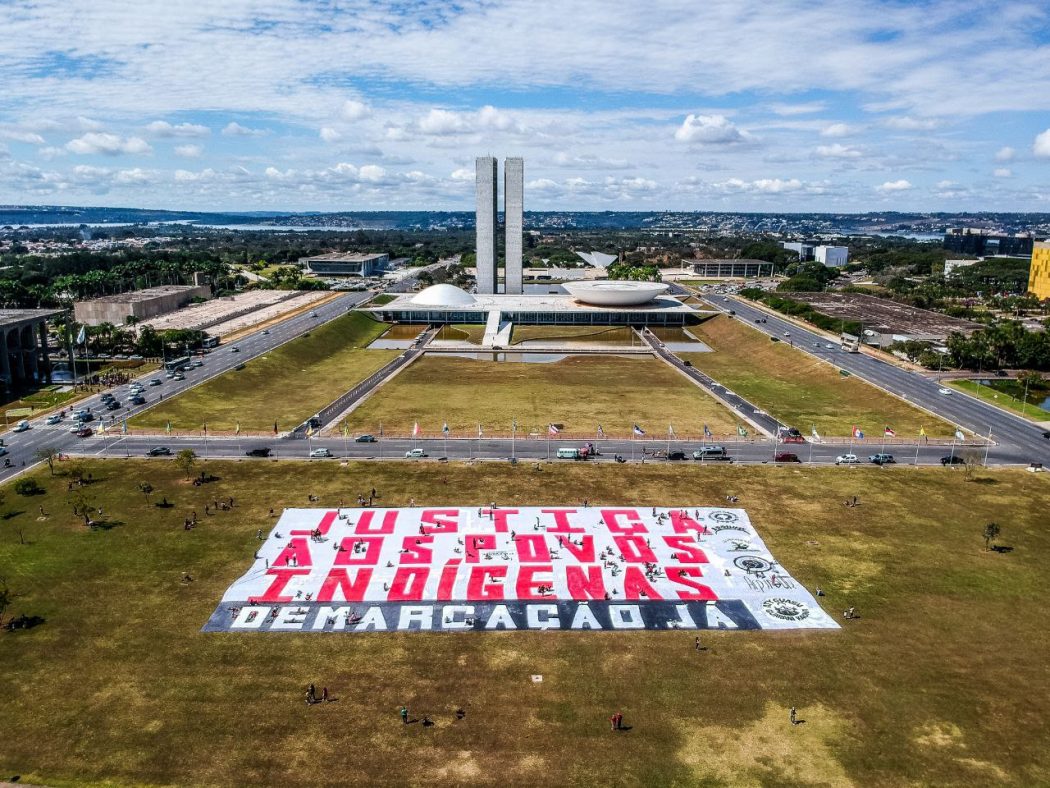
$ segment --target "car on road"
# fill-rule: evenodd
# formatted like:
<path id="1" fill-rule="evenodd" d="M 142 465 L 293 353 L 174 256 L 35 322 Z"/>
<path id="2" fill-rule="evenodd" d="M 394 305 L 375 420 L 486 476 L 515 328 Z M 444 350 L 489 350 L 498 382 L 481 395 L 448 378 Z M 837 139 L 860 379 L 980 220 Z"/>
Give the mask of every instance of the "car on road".
<path id="1" fill-rule="evenodd" d="M 962 464 L 965 464 L 965 460 L 961 457 L 956 455 L 941 457 L 940 461 L 943 466 Z"/>
<path id="2" fill-rule="evenodd" d="M 89 427 L 84 426 L 76 431 L 76 436 L 82 438 L 89 437 L 93 434 L 93 430 Z"/>
<path id="3" fill-rule="evenodd" d="M 159 379 L 155 378 L 149 381 L 149 385 L 152 386 L 159 386 L 163 384 L 163 381 Z"/>
<path id="4" fill-rule="evenodd" d="M 26 431 L 30 429 L 30 423 L 26 420 L 20 420 L 14 428 L 13 432 L 22 432 Z"/>
<path id="5" fill-rule="evenodd" d="M 791 335 L 789 331 L 784 331 L 783 334 L 783 336 L 789 336 Z"/>
<path id="6" fill-rule="evenodd" d="M 847 464 L 858 464 L 860 461 L 856 454 L 844 454 L 836 457 L 835 462 L 836 465 Z"/>
<path id="7" fill-rule="evenodd" d="M 240 352 L 239 347 L 235 346 L 233 346 L 229 349 L 231 353 L 238 353 Z"/>
<path id="8" fill-rule="evenodd" d="M 774 462 L 778 462 L 785 463 L 789 462 L 800 463 L 801 461 L 797 454 L 789 452 L 780 452 L 774 455 Z"/>
<path id="9" fill-rule="evenodd" d="M 893 455 L 886 453 L 877 453 L 868 457 L 869 462 L 879 465 L 892 464 L 896 464 Z"/>
<path id="10" fill-rule="evenodd" d="M 1042 432 L 1042 438 L 1050 440 L 1050 431 L 1046 431 Z"/>
<path id="11" fill-rule="evenodd" d="M 146 403 L 146 398 L 140 394 L 136 394 L 129 399 L 129 403 L 133 405 L 142 405 Z"/>
<path id="12" fill-rule="evenodd" d="M 686 459 L 686 452 L 679 450 L 673 450 L 669 452 L 668 451 L 666 459 L 669 461 L 682 461 Z"/>
<path id="13" fill-rule="evenodd" d="M 107 403 L 109 401 L 115 399 L 114 395 L 110 392 L 105 392 L 99 397 L 103 403 Z"/>
<path id="14" fill-rule="evenodd" d="M 173 380 L 178 381 L 183 381 L 186 379 L 184 374 L 180 373 L 176 373 L 173 377 Z"/>
<path id="15" fill-rule="evenodd" d="M 715 445 L 701 447 L 691 453 L 694 460 L 729 460 L 730 458 L 727 451 L 723 446 Z"/>
<path id="16" fill-rule="evenodd" d="M 835 350 L 835 346 L 829 343 L 824 345 L 825 349 L 831 350 Z"/>
<path id="17" fill-rule="evenodd" d="M 112 411 L 116 410 L 121 409 L 122 405 L 119 400 L 113 399 L 106 402 L 106 409 Z"/>
<path id="18" fill-rule="evenodd" d="M 159 456 L 170 456 L 172 453 L 169 447 L 163 446 L 157 446 L 147 450 L 146 456 L 154 457 Z"/>
<path id="19" fill-rule="evenodd" d="M 268 335 L 270 334 L 270 330 L 268 329 L 264 329 L 262 332 L 263 335 Z"/>
<path id="20" fill-rule="evenodd" d="M 53 414 L 46 419 L 46 424 L 50 425 L 54 425 L 60 423 L 63 419 L 62 414 Z"/>
<path id="21" fill-rule="evenodd" d="M 318 317 L 318 313 L 315 311 L 314 311 L 310 313 L 310 317 L 312 318 L 316 318 Z"/>
<path id="22" fill-rule="evenodd" d="M 74 417 L 77 421 L 82 422 L 89 422 L 93 420 L 95 416 L 88 410 L 82 410 L 74 413 Z"/>
<path id="23" fill-rule="evenodd" d="M 0 446 L 0 457 L 7 455 L 9 453 L 7 448 L 2 446 Z"/>
<path id="24" fill-rule="evenodd" d="M 938 389 L 938 393 L 942 395 L 952 395 L 953 393 L 951 389 L 942 387 Z"/>
<path id="25" fill-rule="evenodd" d="M 405 458 L 409 458 L 413 459 L 426 457 L 427 455 L 422 448 L 417 448 L 409 450 L 404 454 Z"/>
<path id="26" fill-rule="evenodd" d="M 244 454 L 249 457 L 253 457 L 262 458 L 269 457 L 271 453 L 271 449 L 268 447 L 259 447 L 251 449 Z"/>
<path id="27" fill-rule="evenodd" d="M 372 435 L 368 434 L 363 434 L 358 436 L 353 440 L 357 443 L 372 443 L 376 442 L 376 438 Z"/>
<path id="28" fill-rule="evenodd" d="M 309 454 L 309 458 L 329 458 L 333 456 L 332 452 L 327 448 L 322 447 L 322 448 L 313 449 Z"/>

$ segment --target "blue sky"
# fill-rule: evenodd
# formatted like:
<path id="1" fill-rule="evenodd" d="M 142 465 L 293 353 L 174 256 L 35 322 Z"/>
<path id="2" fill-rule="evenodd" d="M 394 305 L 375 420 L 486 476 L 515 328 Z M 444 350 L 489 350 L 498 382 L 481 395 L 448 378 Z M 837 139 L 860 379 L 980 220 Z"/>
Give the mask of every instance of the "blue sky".
<path id="1" fill-rule="evenodd" d="M 217 3 L 93 0 L 3 2 L 4 30 L 0 47 L 0 202 L 105 205 L 206 210 L 471 209 L 474 155 L 522 155 L 526 161 L 526 208 L 540 210 L 752 210 L 756 211 L 971 210 L 1050 211 L 1050 5 L 1044 2 L 813 0 L 660 0 L 621 4 L 598 0 L 381 3 L 364 0 L 233 0 Z"/>

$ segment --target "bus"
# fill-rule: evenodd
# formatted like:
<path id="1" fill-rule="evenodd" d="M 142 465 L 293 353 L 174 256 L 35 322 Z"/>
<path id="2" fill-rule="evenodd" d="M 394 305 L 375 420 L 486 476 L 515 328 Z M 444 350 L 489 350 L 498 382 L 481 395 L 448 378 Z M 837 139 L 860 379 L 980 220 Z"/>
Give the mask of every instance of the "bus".
<path id="1" fill-rule="evenodd" d="M 184 356 L 166 361 L 165 360 L 164 367 L 167 372 L 173 372 L 182 367 L 187 367 L 190 363 L 191 360 L 189 356 Z"/>
<path id="2" fill-rule="evenodd" d="M 204 338 L 201 344 L 201 348 L 208 349 L 218 347 L 221 339 L 217 336 L 208 336 Z"/>

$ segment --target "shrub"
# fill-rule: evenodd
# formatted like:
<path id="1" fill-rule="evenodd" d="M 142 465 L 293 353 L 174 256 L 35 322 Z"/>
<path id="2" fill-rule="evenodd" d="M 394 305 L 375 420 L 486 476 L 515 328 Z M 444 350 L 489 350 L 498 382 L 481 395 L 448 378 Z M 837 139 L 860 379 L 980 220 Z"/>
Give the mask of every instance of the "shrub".
<path id="1" fill-rule="evenodd" d="M 43 493 L 44 490 L 35 479 L 25 478 L 17 481 L 14 486 L 14 489 L 17 494 L 25 496 L 31 496 Z"/>

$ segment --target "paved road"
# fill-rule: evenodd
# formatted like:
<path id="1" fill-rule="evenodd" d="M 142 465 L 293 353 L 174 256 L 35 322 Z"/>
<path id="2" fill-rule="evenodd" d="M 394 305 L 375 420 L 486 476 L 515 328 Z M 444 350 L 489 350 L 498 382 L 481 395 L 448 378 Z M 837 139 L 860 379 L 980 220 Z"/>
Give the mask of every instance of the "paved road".
<path id="1" fill-rule="evenodd" d="M 187 371 L 184 381 L 167 380 L 162 371 L 146 374 L 137 379 L 146 385 L 146 405 L 129 407 L 112 412 L 105 410 L 99 394 L 81 401 L 73 408 L 89 407 L 97 418 L 88 425 L 98 430 L 100 416 L 104 416 L 107 424 L 112 423 L 109 436 L 117 436 L 122 418 L 129 418 L 157 404 L 161 396 L 166 399 L 251 359 L 255 358 L 308 331 L 345 313 L 371 296 L 370 292 L 352 292 L 341 296 L 308 312 L 288 319 L 269 329 L 250 334 L 229 345 L 222 345 L 204 356 L 204 366 Z M 73 423 L 69 416 L 57 425 L 47 425 L 44 417 L 30 420 L 31 429 L 23 433 L 7 433 L 4 438 L 12 468 L 0 468 L 0 482 L 21 471 L 23 462 L 28 466 L 35 464 L 37 451 L 44 447 L 53 447 L 65 453 L 74 453 L 102 441 L 101 436 L 81 439 L 70 433 Z M 130 396 L 126 385 L 110 390 L 124 406 Z M 149 379 L 159 379 L 164 382 L 159 386 L 148 386 Z"/>
<path id="2" fill-rule="evenodd" d="M 795 347 L 877 385 L 980 436 L 988 436 L 989 430 L 1000 451 L 993 450 L 993 457 L 1006 455 L 1020 462 L 1040 462 L 1050 466 L 1050 440 L 1044 439 L 1040 427 L 958 391 L 951 395 L 940 395 L 941 384 L 929 377 L 865 354 L 844 352 L 834 340 L 764 311 L 742 298 L 730 296 L 707 296 L 706 301 L 723 310 L 734 309 L 737 318 L 768 334 L 793 343 Z M 764 323 L 754 323 L 759 319 L 765 319 Z M 804 430 L 807 425 L 795 425 Z"/>

